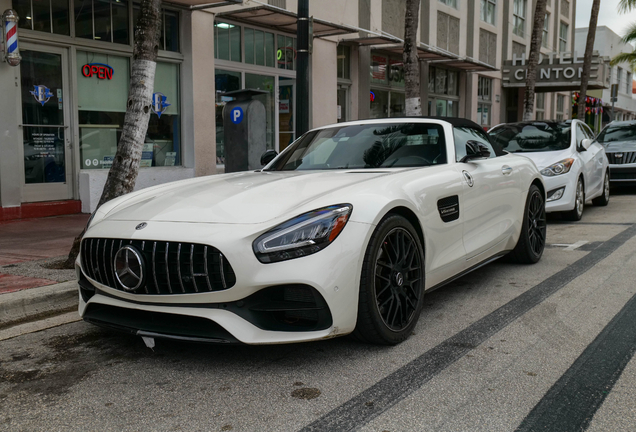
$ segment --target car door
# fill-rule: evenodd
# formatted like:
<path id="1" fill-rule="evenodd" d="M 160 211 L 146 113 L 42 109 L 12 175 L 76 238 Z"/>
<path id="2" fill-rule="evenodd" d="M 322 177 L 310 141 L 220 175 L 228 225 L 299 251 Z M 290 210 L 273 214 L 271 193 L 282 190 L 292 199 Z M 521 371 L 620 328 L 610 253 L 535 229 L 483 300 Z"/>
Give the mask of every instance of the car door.
<path id="1" fill-rule="evenodd" d="M 598 146 L 592 145 L 586 150 L 582 148 L 582 141 L 585 139 L 593 139 L 593 134 L 592 134 L 586 130 L 586 125 L 577 121 L 575 130 L 576 132 L 576 141 L 577 151 L 581 162 L 584 175 L 585 185 L 585 197 L 592 197 L 598 191 L 601 186 L 602 174 L 597 166 L 599 153 L 600 150 Z"/>
<path id="2" fill-rule="evenodd" d="M 463 238 L 467 261 L 474 260 L 478 262 L 486 258 L 508 239 L 513 232 L 515 224 L 519 219 L 519 209 L 523 210 L 524 202 L 523 187 L 514 172 L 519 168 L 516 158 L 500 151 L 496 153 L 486 134 L 479 129 L 455 127 L 454 134 L 457 157 L 456 167 L 462 174 L 464 191 L 461 206 L 464 210 Z M 480 141 L 491 150 L 491 157 L 460 162 L 466 154 L 466 143 L 470 140 Z"/>
<path id="3" fill-rule="evenodd" d="M 603 191 L 604 176 L 606 165 L 607 165 L 605 151 L 604 147 L 598 142 L 596 140 L 596 136 L 588 125 L 584 124 L 584 129 L 588 137 L 592 142 L 588 151 L 591 151 L 594 155 L 594 167 L 598 186 L 594 195 L 599 194 Z"/>

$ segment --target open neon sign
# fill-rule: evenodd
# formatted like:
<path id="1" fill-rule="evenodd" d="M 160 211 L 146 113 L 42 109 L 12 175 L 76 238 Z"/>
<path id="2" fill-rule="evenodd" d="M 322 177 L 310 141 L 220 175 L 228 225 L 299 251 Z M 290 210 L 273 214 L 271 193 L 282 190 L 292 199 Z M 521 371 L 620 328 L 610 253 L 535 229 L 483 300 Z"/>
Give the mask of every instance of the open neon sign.
<path id="1" fill-rule="evenodd" d="M 89 77 L 96 76 L 100 79 L 106 79 L 111 80 L 113 75 L 113 68 L 108 65 L 99 63 L 90 63 L 92 64 L 87 64 L 82 67 L 82 73 L 84 77 Z"/>

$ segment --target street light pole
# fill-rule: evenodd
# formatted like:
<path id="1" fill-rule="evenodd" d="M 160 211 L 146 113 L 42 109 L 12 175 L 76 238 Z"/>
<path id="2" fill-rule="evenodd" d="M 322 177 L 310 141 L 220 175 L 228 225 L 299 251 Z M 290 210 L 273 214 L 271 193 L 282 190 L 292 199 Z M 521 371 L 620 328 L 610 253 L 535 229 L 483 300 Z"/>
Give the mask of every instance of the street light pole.
<path id="1" fill-rule="evenodd" d="M 298 0 L 297 31 L 297 46 L 296 97 L 296 126 L 297 136 L 300 136 L 309 130 L 309 33 L 309 0 Z"/>

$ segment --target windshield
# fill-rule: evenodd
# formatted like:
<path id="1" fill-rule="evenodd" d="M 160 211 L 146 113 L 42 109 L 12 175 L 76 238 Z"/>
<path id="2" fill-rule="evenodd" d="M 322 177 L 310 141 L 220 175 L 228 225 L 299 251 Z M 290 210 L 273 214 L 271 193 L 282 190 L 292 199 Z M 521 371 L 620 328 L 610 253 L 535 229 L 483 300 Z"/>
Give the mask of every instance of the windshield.
<path id="1" fill-rule="evenodd" d="M 617 141 L 636 141 L 636 124 L 631 124 L 629 125 L 622 125 L 610 126 L 604 129 L 598 136 L 597 141 L 603 144 L 612 142 Z"/>
<path id="2" fill-rule="evenodd" d="M 344 169 L 366 169 L 400 167 L 419 167 L 446 163 L 446 151 L 443 126 L 437 124 L 415 123 L 388 123 L 384 124 L 358 124 L 331 128 L 310 132 L 296 141 L 265 170 L 272 171 Z"/>
<path id="3" fill-rule="evenodd" d="M 498 127 L 489 132 L 492 141 L 510 153 L 527 152 L 540 152 L 562 150 L 569 148 L 570 144 L 571 124 L 567 123 L 552 123 L 537 122 L 530 124 L 511 124 Z"/>

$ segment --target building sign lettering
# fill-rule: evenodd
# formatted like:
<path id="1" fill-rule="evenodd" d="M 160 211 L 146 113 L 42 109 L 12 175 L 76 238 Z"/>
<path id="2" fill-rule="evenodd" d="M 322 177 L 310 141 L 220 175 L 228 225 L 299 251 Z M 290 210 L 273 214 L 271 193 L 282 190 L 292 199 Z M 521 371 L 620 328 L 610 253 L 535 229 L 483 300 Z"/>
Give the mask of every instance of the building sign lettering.
<path id="1" fill-rule="evenodd" d="M 105 79 L 111 80 L 113 75 L 113 68 L 108 65 L 99 63 L 90 63 L 92 64 L 87 64 L 82 67 L 82 75 L 85 77 L 90 77 L 95 76 L 100 79 L 104 80 Z"/>
<path id="2" fill-rule="evenodd" d="M 567 91 L 579 89 L 583 68 L 583 58 L 578 56 L 578 52 L 564 52 L 558 53 L 539 54 L 536 79 L 536 90 L 541 91 Z M 512 60 L 505 61 L 503 67 L 503 87 L 525 87 L 527 76 L 526 55 L 522 54 L 521 56 L 513 55 Z M 593 89 L 610 88 L 609 59 L 601 57 L 596 50 L 593 55 L 588 88 Z"/>

